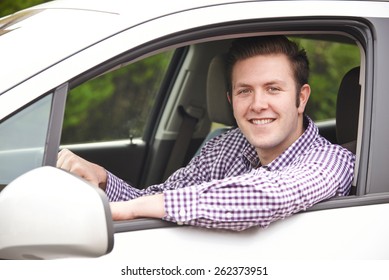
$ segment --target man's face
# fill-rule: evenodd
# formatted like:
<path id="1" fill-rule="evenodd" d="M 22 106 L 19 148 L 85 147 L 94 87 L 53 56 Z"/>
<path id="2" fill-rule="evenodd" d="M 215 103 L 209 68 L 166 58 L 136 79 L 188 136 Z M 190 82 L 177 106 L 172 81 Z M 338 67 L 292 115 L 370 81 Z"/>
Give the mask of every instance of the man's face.
<path id="1" fill-rule="evenodd" d="M 296 85 L 291 68 L 290 63 L 285 55 L 261 55 L 238 61 L 233 68 L 232 77 L 232 100 L 234 115 L 238 125 L 242 132 L 251 144 L 255 147 L 261 161 L 262 165 L 268 164 L 289 147 L 303 132 L 303 119 L 302 115 L 311 90 L 308 85 L 304 85 L 301 89 L 300 98 L 300 105 L 296 108 Z"/>

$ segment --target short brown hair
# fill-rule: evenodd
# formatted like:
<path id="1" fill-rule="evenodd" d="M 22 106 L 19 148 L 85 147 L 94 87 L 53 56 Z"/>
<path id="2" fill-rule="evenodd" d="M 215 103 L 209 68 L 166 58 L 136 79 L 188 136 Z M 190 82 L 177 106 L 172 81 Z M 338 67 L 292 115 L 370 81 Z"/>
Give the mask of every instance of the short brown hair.
<path id="1" fill-rule="evenodd" d="M 308 83 L 309 75 L 309 61 L 304 49 L 299 49 L 299 46 L 294 42 L 290 40 L 285 36 L 279 35 L 273 35 L 269 36 L 263 36 L 240 38 L 233 41 L 227 55 L 226 67 L 228 83 L 227 87 L 230 96 L 232 92 L 232 74 L 233 68 L 237 61 L 243 60 L 252 57 L 259 55 L 263 55 L 282 54 L 286 55 L 291 64 L 295 82 L 296 82 L 297 99 L 296 103 L 299 107 L 299 93 L 302 86 Z"/>

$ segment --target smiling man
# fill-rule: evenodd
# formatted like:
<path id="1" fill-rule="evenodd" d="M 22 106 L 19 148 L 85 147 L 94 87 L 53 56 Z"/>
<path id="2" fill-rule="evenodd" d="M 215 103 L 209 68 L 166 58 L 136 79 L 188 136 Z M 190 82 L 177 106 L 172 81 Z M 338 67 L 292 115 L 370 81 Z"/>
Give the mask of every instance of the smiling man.
<path id="1" fill-rule="evenodd" d="M 292 67 L 284 67 L 290 64 L 286 55 L 282 54 L 273 54 L 264 56 L 256 56 L 237 61 L 232 72 L 232 95 L 234 115 L 240 129 L 250 143 L 254 146 L 262 164 L 266 165 L 272 161 L 296 141 L 303 133 L 303 113 L 310 94 L 310 88 L 308 84 L 300 85 L 296 88 L 293 73 Z M 296 97 L 296 89 L 299 94 Z"/>
<path id="2" fill-rule="evenodd" d="M 254 226 L 266 227 L 272 222 L 306 209 L 323 200 L 336 196 L 347 195 L 350 190 L 355 159 L 354 155 L 340 146 L 332 144 L 318 134 L 318 129 L 309 117 L 303 114 L 311 92 L 308 82 L 309 65 L 305 50 L 299 50 L 297 45 L 283 36 L 265 36 L 252 38 L 244 38 L 234 41 L 228 54 L 227 67 L 227 74 L 229 78 L 229 91 L 227 96 L 232 104 L 238 127 L 209 141 L 187 166 L 178 170 L 168 178 L 166 182 L 141 190 L 134 188 L 101 167 L 80 158 L 66 149 L 59 153 L 57 166 L 75 173 L 104 189 L 111 201 L 112 216 L 115 220 L 130 219 L 141 217 L 155 217 L 182 224 L 187 224 L 211 228 L 222 228 L 234 230 L 242 230 Z"/>

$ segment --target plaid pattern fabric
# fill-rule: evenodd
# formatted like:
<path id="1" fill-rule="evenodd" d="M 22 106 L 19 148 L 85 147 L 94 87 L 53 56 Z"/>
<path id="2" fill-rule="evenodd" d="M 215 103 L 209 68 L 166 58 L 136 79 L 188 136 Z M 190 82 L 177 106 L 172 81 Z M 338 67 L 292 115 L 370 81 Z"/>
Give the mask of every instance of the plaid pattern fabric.
<path id="1" fill-rule="evenodd" d="M 353 154 L 340 146 L 334 145 L 319 135 L 318 128 L 306 115 L 305 120 L 308 125 L 303 135 L 285 151 L 267 166 L 259 166 L 259 160 L 254 147 L 250 145 L 239 129 L 234 129 L 209 141 L 202 149 L 199 155 L 193 158 L 187 166 L 178 170 L 173 174 L 162 184 L 154 185 L 142 190 L 136 189 L 109 173 L 106 192 L 111 201 L 129 200 L 141 196 L 164 192 L 166 215 L 164 219 L 181 224 L 186 224 L 210 228 L 219 228 L 235 230 L 242 230 L 254 226 L 266 227 L 272 222 L 286 217 L 303 210 L 323 200 L 336 196 L 348 195 L 353 177 L 355 158 Z"/>

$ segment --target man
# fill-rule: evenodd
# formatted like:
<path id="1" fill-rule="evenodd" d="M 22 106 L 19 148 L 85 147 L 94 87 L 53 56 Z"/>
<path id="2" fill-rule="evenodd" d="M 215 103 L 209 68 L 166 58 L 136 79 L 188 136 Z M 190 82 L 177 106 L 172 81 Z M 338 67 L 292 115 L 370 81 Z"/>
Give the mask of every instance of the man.
<path id="1" fill-rule="evenodd" d="M 67 150 L 59 152 L 58 167 L 71 171 L 104 189 L 111 202 L 112 216 L 116 220 L 150 217 L 160 218 L 180 224 L 187 224 L 211 228 L 222 228 L 234 230 L 241 230 L 254 226 L 266 227 L 273 221 L 284 218 L 309 207 L 320 201 L 338 195 L 348 195 L 351 184 L 355 159 L 353 154 L 339 146 L 330 143 L 318 134 L 318 129 L 310 119 L 304 115 L 304 110 L 310 95 L 310 88 L 308 84 L 309 64 L 304 50 L 299 50 L 297 45 L 283 36 L 262 37 L 237 39 L 232 45 L 228 54 L 229 97 L 238 127 L 209 141 L 195 158 L 184 168 L 179 169 L 162 184 L 139 190 L 130 186 L 101 167 L 78 157 Z"/>

